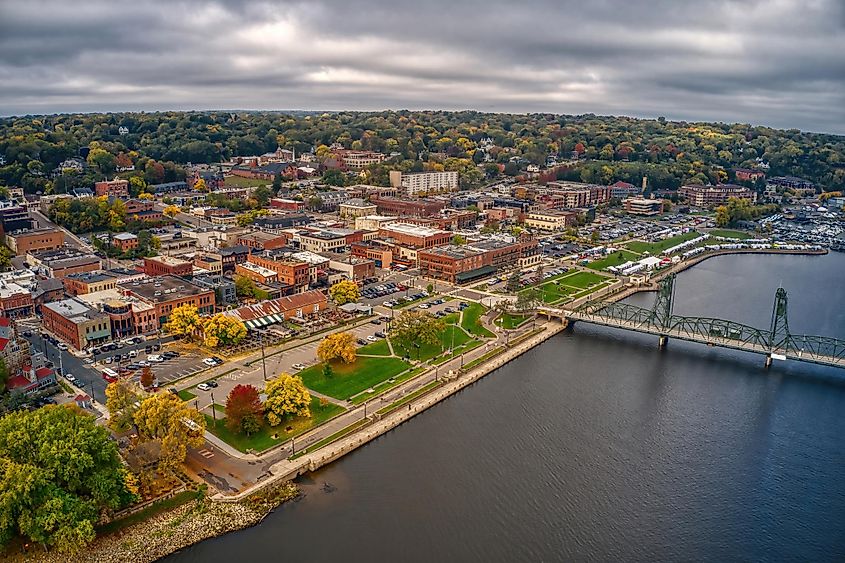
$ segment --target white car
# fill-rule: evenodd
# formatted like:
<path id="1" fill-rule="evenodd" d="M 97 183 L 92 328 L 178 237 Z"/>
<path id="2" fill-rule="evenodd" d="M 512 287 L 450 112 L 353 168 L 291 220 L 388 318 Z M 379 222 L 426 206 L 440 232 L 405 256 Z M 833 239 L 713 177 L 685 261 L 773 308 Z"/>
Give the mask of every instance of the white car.
<path id="1" fill-rule="evenodd" d="M 60 342 L 57 346 L 58 349 L 62 351 L 64 351 L 68 350 L 68 348 L 67 344 Z"/>
<path id="2" fill-rule="evenodd" d="M 206 358 L 202 360 L 204 364 L 210 367 L 213 367 L 217 365 L 217 362 L 211 358 Z"/>
<path id="3" fill-rule="evenodd" d="M 70 381 L 71 382 L 76 382 L 76 378 L 70 373 L 66 373 L 64 376 L 66 380 Z"/>
<path id="4" fill-rule="evenodd" d="M 430 305 L 427 303 L 423 303 L 419 305 L 418 308 L 422 309 L 426 309 L 430 308 Z"/>
<path id="5" fill-rule="evenodd" d="M 156 354 L 152 355 L 148 355 L 146 359 L 150 362 L 159 363 L 164 361 L 164 358 L 159 355 Z"/>
<path id="6" fill-rule="evenodd" d="M 142 367 L 148 367 L 150 366 L 150 362 L 145 360 L 141 360 L 136 363 Z"/>
<path id="7" fill-rule="evenodd" d="M 379 339 L 373 335 L 368 335 L 366 338 L 367 341 L 371 342 L 375 342 Z"/>
<path id="8" fill-rule="evenodd" d="M 138 352 L 136 350 L 132 350 L 128 352 L 128 356 L 131 358 L 137 357 L 138 356 Z"/>
<path id="9" fill-rule="evenodd" d="M 197 389 L 201 390 L 202 391 L 208 391 L 210 390 L 210 386 L 209 386 L 205 383 L 201 383 L 197 385 Z"/>
<path id="10" fill-rule="evenodd" d="M 292 365 L 292 368 L 298 371 L 304 369 L 305 369 L 306 366 L 304 364 L 300 363 L 297 363 Z"/>

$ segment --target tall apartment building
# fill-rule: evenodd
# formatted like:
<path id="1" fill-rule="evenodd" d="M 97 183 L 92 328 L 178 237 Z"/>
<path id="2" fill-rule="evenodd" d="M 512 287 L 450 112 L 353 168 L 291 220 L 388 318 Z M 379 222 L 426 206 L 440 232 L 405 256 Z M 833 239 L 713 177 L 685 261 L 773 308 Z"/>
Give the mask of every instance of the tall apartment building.
<path id="1" fill-rule="evenodd" d="M 429 194 L 456 191 L 459 189 L 459 177 L 457 171 L 406 173 L 399 171 L 390 171 L 390 178 L 391 186 L 397 188 L 404 194 L 408 196 L 415 196 L 423 194 Z"/>
<path id="2" fill-rule="evenodd" d="M 685 197 L 690 204 L 699 207 L 707 207 L 724 203 L 730 198 L 747 199 L 752 201 L 756 201 L 756 192 L 745 187 L 731 184 L 719 184 L 717 185 L 686 185 L 679 188 L 678 193 L 681 197 Z"/>

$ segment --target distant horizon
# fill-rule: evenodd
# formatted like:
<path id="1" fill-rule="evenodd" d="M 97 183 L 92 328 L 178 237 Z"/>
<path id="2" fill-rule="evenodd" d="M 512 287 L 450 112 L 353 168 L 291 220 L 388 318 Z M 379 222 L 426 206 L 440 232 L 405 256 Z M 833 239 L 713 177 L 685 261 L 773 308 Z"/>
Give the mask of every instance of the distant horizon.
<path id="1" fill-rule="evenodd" d="M 476 107 L 481 112 L 583 114 L 655 118 L 662 115 L 673 121 L 765 124 L 771 128 L 845 135 L 845 4 L 840 0 L 702 0 L 692 3 L 669 0 L 638 0 L 584 3 L 577 0 L 467 3 L 444 0 L 383 2 L 367 0 L 352 3 L 335 0 L 157 0 L 129 3 L 89 0 L 70 3 L 57 0 L 0 1 L 0 112 L 8 116 L 129 111 L 201 111 L 194 108 L 244 107 L 267 112 L 279 107 L 348 108 L 352 111 L 378 111 L 387 108 L 440 108 L 444 112 Z"/>
<path id="2" fill-rule="evenodd" d="M 165 113 L 247 113 L 312 114 L 354 112 L 358 113 L 409 112 L 440 112 L 456 114 L 470 112 L 495 115 L 517 115 L 548 114 L 575 118 L 592 115 L 598 118 L 624 118 L 648 121 L 656 121 L 662 117 L 668 122 L 681 123 L 697 123 L 715 125 L 722 124 L 730 126 L 737 125 L 747 125 L 751 127 L 762 127 L 782 131 L 796 130 L 806 134 L 825 135 L 845 138 L 845 133 L 812 130 L 795 127 L 783 127 L 746 121 L 731 121 L 712 119 L 687 119 L 661 115 L 650 116 L 626 114 L 605 114 L 593 112 L 573 113 L 558 111 L 505 111 L 485 110 L 469 108 L 459 109 L 421 108 L 391 108 L 362 110 L 349 108 L 345 109 L 312 109 L 296 108 L 274 109 L 224 108 L 174 108 L 170 109 L 128 109 L 73 111 L 60 111 L 49 113 L 20 113 L 12 114 L 0 113 L 0 119 L 29 118 L 69 115 L 100 115 L 142 113 L 146 114 Z"/>

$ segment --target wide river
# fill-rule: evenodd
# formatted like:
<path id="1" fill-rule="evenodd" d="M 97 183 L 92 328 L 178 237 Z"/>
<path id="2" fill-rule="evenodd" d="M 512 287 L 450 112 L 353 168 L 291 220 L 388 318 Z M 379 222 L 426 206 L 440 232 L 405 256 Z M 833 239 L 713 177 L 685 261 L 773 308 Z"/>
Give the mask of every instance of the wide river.
<path id="1" fill-rule="evenodd" d="M 766 372 L 762 356 L 673 341 L 661 352 L 654 337 L 579 324 L 381 438 L 302 481 L 304 499 L 283 506 L 254 528 L 207 541 L 167 558 L 169 562 L 312 561 L 357 562 L 502 561 L 845 561 L 845 370 L 778 361 Z M 823 256 L 729 256 L 710 259 L 681 274 L 676 283 L 675 312 L 731 319 L 768 328 L 776 287 L 788 289 L 791 331 L 845 338 L 845 253 Z M 632 299 L 641 305 L 653 302 L 654 294 L 641 294 Z"/>

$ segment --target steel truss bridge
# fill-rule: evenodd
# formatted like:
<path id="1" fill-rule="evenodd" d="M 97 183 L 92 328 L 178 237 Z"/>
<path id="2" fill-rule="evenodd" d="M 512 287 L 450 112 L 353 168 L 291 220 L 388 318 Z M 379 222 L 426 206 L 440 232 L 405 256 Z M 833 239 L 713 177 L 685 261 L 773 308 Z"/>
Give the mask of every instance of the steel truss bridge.
<path id="1" fill-rule="evenodd" d="M 589 301 L 573 310 L 540 308 L 540 314 L 565 318 L 570 322 L 580 321 L 660 336 L 661 348 L 671 338 L 762 354 L 766 356 L 766 366 L 771 365 L 772 360 L 795 360 L 840 367 L 845 367 L 845 340 L 821 336 L 794 334 L 790 332 L 787 313 L 787 291 L 780 287 L 776 292 L 770 326 L 766 330 L 727 320 L 715 318 L 683 316 L 672 314 L 675 274 L 660 281 L 654 306 L 649 309 L 625 303 L 600 300 Z"/>

